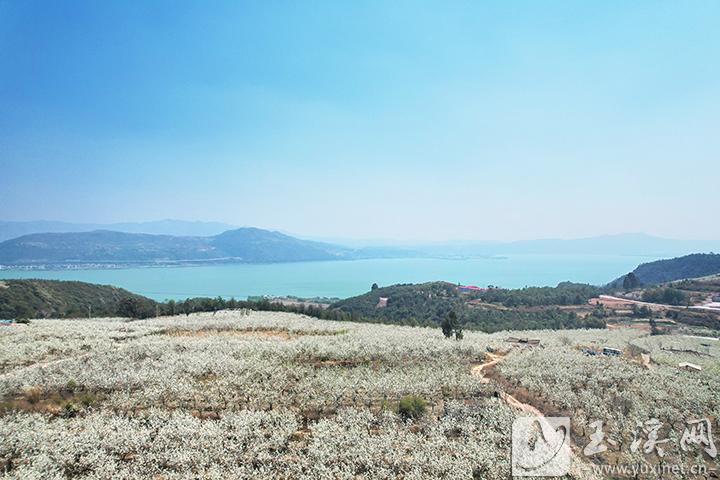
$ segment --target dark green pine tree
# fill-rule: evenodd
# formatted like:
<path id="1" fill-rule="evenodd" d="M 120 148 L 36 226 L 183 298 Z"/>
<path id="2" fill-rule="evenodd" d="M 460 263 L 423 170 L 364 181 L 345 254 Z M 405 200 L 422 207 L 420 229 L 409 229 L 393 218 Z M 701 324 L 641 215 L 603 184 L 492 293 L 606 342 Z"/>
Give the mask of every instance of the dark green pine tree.
<path id="1" fill-rule="evenodd" d="M 443 334 L 446 338 L 450 338 L 453 334 L 457 326 L 457 316 L 455 312 L 451 311 L 443 320 L 441 323 L 441 327 Z"/>

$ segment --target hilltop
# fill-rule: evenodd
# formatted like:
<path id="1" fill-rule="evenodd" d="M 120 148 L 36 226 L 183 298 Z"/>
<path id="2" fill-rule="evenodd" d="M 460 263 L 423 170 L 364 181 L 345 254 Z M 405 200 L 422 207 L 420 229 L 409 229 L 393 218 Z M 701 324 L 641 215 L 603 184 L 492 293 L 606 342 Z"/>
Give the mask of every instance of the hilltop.
<path id="1" fill-rule="evenodd" d="M 507 289 L 491 288 L 479 290 L 468 290 L 447 282 L 431 282 L 422 284 L 402 284 L 376 288 L 364 294 L 336 302 L 329 307 L 344 312 L 358 318 L 384 323 L 408 325 L 437 326 L 452 310 L 457 315 L 460 323 L 466 328 L 492 332 L 510 329 L 524 329 L 605 328 L 604 319 L 579 314 L 570 307 L 587 307 L 588 300 L 602 292 L 601 288 L 589 285 L 566 282 L 554 287 L 532 287 L 521 289 Z"/>
<path id="2" fill-rule="evenodd" d="M 641 264 L 632 272 L 641 285 L 652 285 L 679 280 L 703 277 L 720 273 L 720 254 L 708 253 L 696 253 L 676 258 L 667 259 Z M 622 287 L 625 275 L 614 280 L 609 285 L 615 287 Z"/>
<path id="3" fill-rule="evenodd" d="M 712 301 L 720 302 L 720 281 L 716 276 L 701 279 L 681 281 L 664 284 L 656 288 L 639 287 L 629 291 L 568 282 L 563 282 L 554 287 L 528 287 L 520 289 L 484 288 L 461 286 L 445 282 L 435 282 L 420 284 L 404 284 L 375 288 L 365 294 L 341 300 L 332 304 L 329 309 L 346 313 L 356 320 L 402 325 L 437 326 L 452 312 L 456 313 L 461 328 L 491 332 L 514 329 L 537 330 L 548 329 L 633 327 L 657 333 L 670 331 L 688 325 L 720 331 L 720 311 Z"/>
<path id="4" fill-rule="evenodd" d="M 93 316 L 98 317 L 123 316 L 123 303 L 128 301 L 152 307 L 156 303 L 151 300 L 123 289 L 108 285 L 99 285 L 74 281 L 44 280 L 33 279 L 29 280 L 0 280 L 0 319 L 35 318 L 73 318 Z"/>

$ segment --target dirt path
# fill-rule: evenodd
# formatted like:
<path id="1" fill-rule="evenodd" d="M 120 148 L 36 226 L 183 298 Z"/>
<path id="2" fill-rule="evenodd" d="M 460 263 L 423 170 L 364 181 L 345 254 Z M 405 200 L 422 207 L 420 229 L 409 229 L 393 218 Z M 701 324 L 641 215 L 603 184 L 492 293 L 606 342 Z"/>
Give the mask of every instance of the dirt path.
<path id="1" fill-rule="evenodd" d="M 478 378 L 481 383 L 489 383 L 490 380 L 483 375 L 483 370 L 494 365 L 499 362 L 502 357 L 503 356 L 491 353 L 486 354 L 491 360 L 482 364 L 474 366 L 471 370 L 471 374 L 477 378 Z"/>
<path id="2" fill-rule="evenodd" d="M 573 441 L 571 436 L 568 434 L 568 443 L 563 447 L 568 449 L 571 460 L 570 474 L 575 478 L 595 478 L 592 474 L 587 464 L 578 453 L 579 449 Z M 506 404 L 519 410 L 528 413 L 537 417 L 540 422 L 545 422 L 545 416 L 542 412 L 532 405 L 521 402 L 511 395 L 501 391 L 500 397 Z M 482 383 L 489 383 L 490 379 L 486 377 L 483 372 L 498 363 L 503 359 L 504 355 L 488 353 L 489 361 L 475 366 L 471 370 L 471 374 L 477 378 Z M 555 431 L 555 427 L 547 425 L 548 431 Z"/>
<path id="3" fill-rule="evenodd" d="M 504 355 L 489 353 L 487 355 L 490 359 L 490 360 L 482 364 L 475 366 L 471 369 L 471 374 L 477 378 L 482 383 L 488 384 L 491 381 L 484 375 L 483 371 L 501 361 Z M 540 417 L 545 417 L 538 409 L 531 405 L 521 402 L 511 395 L 500 391 L 500 398 L 507 403 L 507 404 L 520 410 Z"/>
<path id="4" fill-rule="evenodd" d="M 589 300 L 591 301 L 595 300 L 595 304 L 600 303 L 610 307 L 622 305 L 631 305 L 633 304 L 641 306 L 646 306 L 649 308 L 663 309 L 676 308 L 681 308 L 680 306 L 676 306 L 654 303 L 646 302 L 638 300 L 629 299 L 607 295 L 599 295 L 597 298 Z"/>
<path id="5" fill-rule="evenodd" d="M 708 297 L 703 305 L 691 305 L 687 307 L 683 305 L 673 305 L 654 303 L 637 300 L 629 299 L 607 295 L 600 295 L 596 298 L 590 299 L 589 302 L 594 305 L 601 304 L 611 308 L 616 308 L 622 306 L 627 306 L 634 305 L 645 306 L 652 309 L 658 310 L 679 309 L 683 309 L 687 308 L 697 310 L 701 310 L 720 313 L 720 302 L 712 302 L 712 296 Z"/>
<path id="6" fill-rule="evenodd" d="M 89 352 L 84 354 L 57 359 L 49 361 L 40 362 L 28 365 L 16 367 L 4 373 L 0 374 L 0 379 L 14 375 L 18 373 L 27 372 L 72 361 L 79 360 L 90 357 L 93 352 Z"/>

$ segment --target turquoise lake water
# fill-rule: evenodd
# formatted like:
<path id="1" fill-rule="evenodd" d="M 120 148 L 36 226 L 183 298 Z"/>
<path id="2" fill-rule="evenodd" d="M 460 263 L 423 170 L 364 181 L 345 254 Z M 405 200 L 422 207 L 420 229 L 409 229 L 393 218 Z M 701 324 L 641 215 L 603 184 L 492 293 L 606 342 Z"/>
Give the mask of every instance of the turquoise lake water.
<path id="1" fill-rule="evenodd" d="M 527 286 L 553 286 L 562 281 L 603 284 L 634 269 L 638 264 L 659 259 L 653 257 L 594 255 L 510 255 L 499 258 L 488 258 L 455 260 L 441 259 L 380 259 L 349 261 L 310 262 L 275 264 L 242 264 L 182 267 L 41 271 L 0 271 L 0 278 L 40 278 L 82 281 L 101 284 L 111 284 L 159 300 L 185 298 L 191 296 L 217 296 L 241 298 L 258 295 L 293 295 L 303 297 L 325 296 L 343 298 L 367 292 L 374 281 L 382 286 L 400 283 L 416 283 L 438 280 L 483 286 L 490 284 L 508 288 L 517 288 Z"/>

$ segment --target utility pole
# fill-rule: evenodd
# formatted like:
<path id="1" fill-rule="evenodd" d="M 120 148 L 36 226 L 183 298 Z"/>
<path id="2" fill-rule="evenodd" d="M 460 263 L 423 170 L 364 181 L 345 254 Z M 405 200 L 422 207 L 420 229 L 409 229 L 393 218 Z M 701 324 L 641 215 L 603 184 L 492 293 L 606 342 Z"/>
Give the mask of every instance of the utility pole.
<path id="1" fill-rule="evenodd" d="M 91 304 L 88 304 L 88 318 L 90 319 L 92 316 L 92 309 Z"/>

